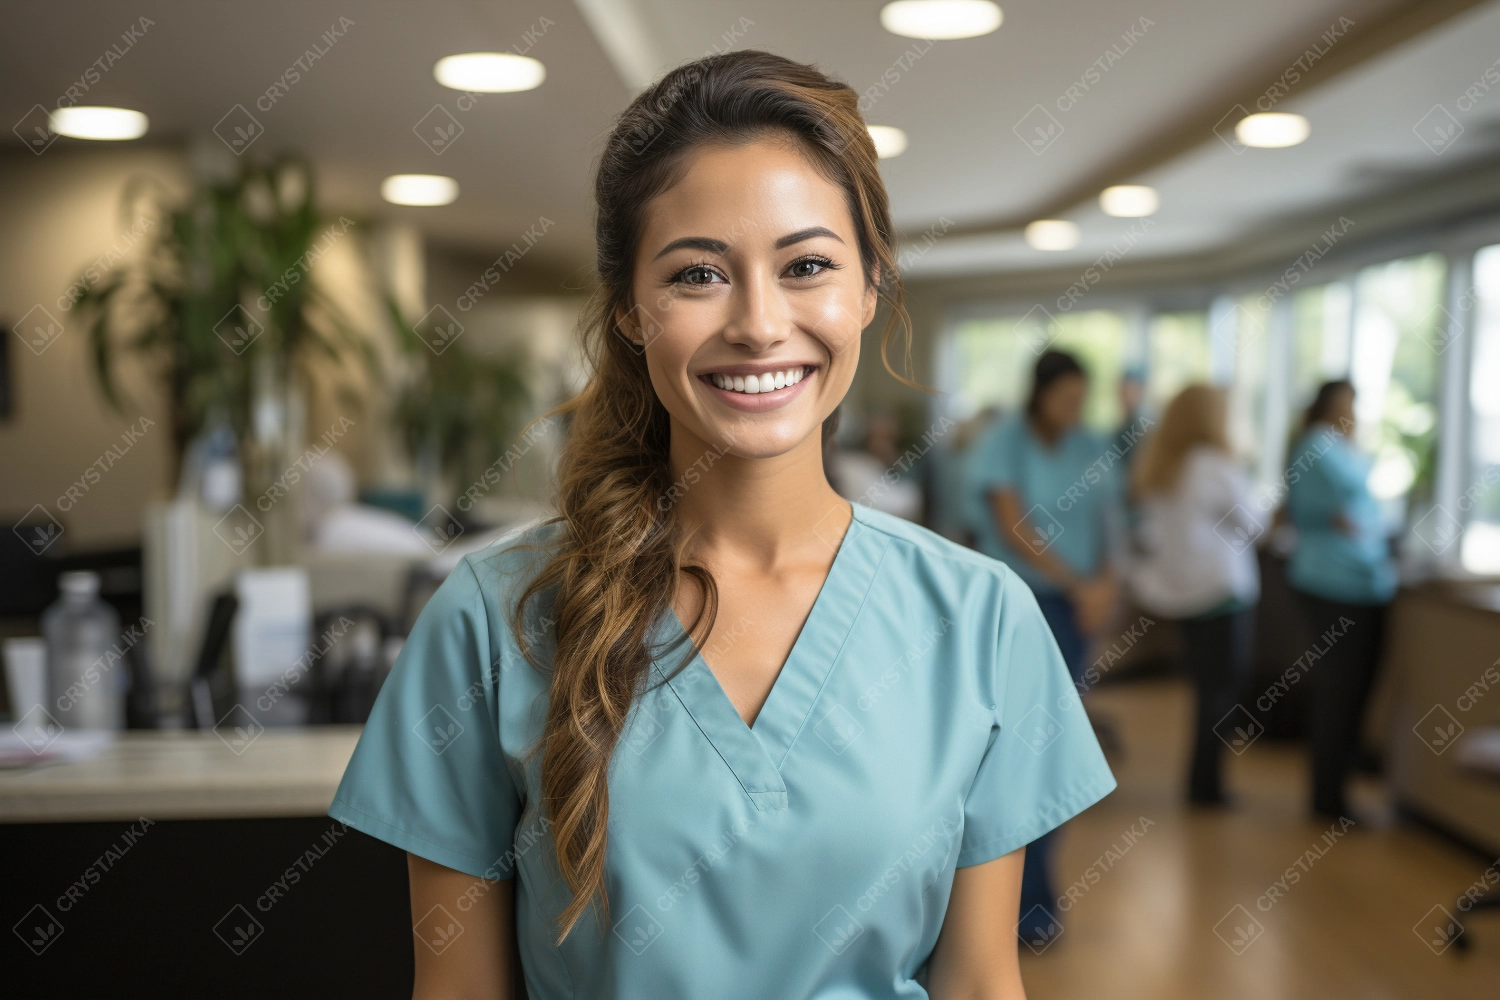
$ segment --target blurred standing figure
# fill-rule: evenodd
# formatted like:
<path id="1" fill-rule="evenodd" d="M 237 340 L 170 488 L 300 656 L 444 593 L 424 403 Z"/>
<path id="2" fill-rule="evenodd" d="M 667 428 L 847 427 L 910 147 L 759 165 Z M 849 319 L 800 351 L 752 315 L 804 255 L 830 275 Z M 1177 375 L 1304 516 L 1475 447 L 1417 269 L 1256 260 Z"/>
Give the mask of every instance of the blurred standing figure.
<path id="1" fill-rule="evenodd" d="M 1395 592 L 1397 578 L 1378 507 L 1366 484 L 1371 461 L 1353 447 L 1355 390 L 1348 381 L 1324 382 L 1307 411 L 1304 430 L 1293 451 L 1288 470 L 1289 492 L 1287 507 L 1298 538 L 1288 569 L 1289 584 L 1300 593 L 1320 657 L 1313 661 L 1310 736 L 1313 775 L 1312 804 L 1315 812 L 1328 818 L 1346 815 L 1345 784 L 1359 746 L 1364 709 L 1378 666 L 1386 606 Z"/>
<path id="2" fill-rule="evenodd" d="M 1232 456 L 1227 439 L 1227 402 L 1222 390 L 1198 383 L 1184 388 L 1168 406 L 1158 428 L 1146 440 L 1133 467 L 1133 485 L 1140 508 L 1139 538 L 1141 553 L 1130 573 L 1131 592 L 1145 610 L 1179 623 L 1196 692 L 1195 740 L 1188 781 L 1188 800 L 1196 805 L 1220 805 L 1226 802 L 1221 778 L 1223 744 L 1213 730 L 1240 697 L 1251 671 L 1255 608 L 1259 595 L 1259 578 L 1254 547 L 1239 542 L 1251 532 L 1247 478 Z"/>
<path id="3" fill-rule="evenodd" d="M 916 477 L 909 474 L 901 459 L 899 420 L 892 414 L 875 412 L 865 422 L 864 446 L 862 450 L 833 449 L 828 460 L 831 470 L 831 484 L 846 499 L 919 523 L 922 519 L 922 491 Z"/>
<path id="4" fill-rule="evenodd" d="M 1081 677 L 1087 635 L 1100 632 L 1114 608 L 1118 590 L 1108 563 L 1106 524 L 1111 506 L 1118 502 L 1117 452 L 1106 438 L 1080 425 L 1088 385 L 1086 373 L 1076 358 L 1065 351 L 1047 350 L 1037 360 L 1030 396 L 1024 410 L 999 421 L 973 446 L 969 468 L 970 488 L 984 498 L 986 514 L 975 526 L 979 551 L 1006 562 L 1031 586 L 1076 685 Z M 1027 845 L 1020 912 L 1029 916 L 1040 904 L 1054 920 L 1055 897 L 1047 859 L 1056 830 Z M 1022 935 L 1047 929 L 1022 925 Z"/>

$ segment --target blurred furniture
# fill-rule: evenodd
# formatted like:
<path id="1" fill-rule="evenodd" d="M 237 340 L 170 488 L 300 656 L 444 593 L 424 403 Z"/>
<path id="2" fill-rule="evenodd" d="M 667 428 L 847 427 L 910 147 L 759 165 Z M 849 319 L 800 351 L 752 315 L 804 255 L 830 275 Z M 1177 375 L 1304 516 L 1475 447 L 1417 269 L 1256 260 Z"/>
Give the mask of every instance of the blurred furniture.
<path id="1" fill-rule="evenodd" d="M 19 933 L 11 936 L 2 994 L 15 997 L 136 995 L 150 984 L 150 995 L 240 997 L 338 996 L 407 998 L 412 983 L 412 947 L 405 854 L 324 815 L 360 732 L 357 726 L 262 730 L 238 751 L 210 731 L 128 732 L 88 759 L 0 771 L 0 854 L 26 862 L 9 866 L 0 884 L 0 907 L 18 927 L 53 926 L 60 931 L 35 958 Z M 235 949 L 236 929 L 255 930 L 249 944 Z"/>
<path id="2" fill-rule="evenodd" d="M 1500 782 L 1465 764 L 1464 743 L 1487 728 L 1500 724 L 1500 686 L 1491 681 L 1500 645 L 1500 585 L 1433 583 L 1400 591 L 1392 605 L 1387 634 L 1386 669 L 1391 687 L 1389 770 L 1398 805 L 1494 856 L 1500 853 Z"/>
<path id="3" fill-rule="evenodd" d="M 1458 746 L 1458 762 L 1460 766 L 1500 787 L 1500 726 L 1491 726 L 1471 734 Z M 1454 939 L 1454 946 L 1461 951 L 1467 950 L 1471 944 L 1463 921 L 1466 916 L 1478 910 L 1500 909 L 1500 892 L 1491 887 L 1460 916 L 1455 919 L 1457 933 Z"/>

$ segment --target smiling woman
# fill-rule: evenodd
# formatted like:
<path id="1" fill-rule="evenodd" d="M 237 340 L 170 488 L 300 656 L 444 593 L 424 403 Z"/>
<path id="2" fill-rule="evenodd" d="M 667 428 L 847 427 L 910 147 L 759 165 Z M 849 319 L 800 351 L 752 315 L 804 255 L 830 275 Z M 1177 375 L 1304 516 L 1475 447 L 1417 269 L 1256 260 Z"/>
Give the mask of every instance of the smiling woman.
<path id="1" fill-rule="evenodd" d="M 844 502 L 823 475 L 824 432 L 856 374 L 861 336 L 883 297 L 891 304 L 881 355 L 905 322 L 886 193 L 853 90 L 813 69 L 760 51 L 706 58 L 670 73 L 626 110 L 603 149 L 595 187 L 600 290 L 582 326 L 592 378 L 563 410 L 573 420 L 559 470 L 559 518 L 464 559 L 423 611 L 378 699 L 330 814 L 409 852 L 418 996 L 509 996 L 518 976 L 530 997 L 1021 998 L 1015 938 L 1023 847 L 1105 795 L 1115 785 L 1034 597 L 1009 569 L 906 522 Z"/>

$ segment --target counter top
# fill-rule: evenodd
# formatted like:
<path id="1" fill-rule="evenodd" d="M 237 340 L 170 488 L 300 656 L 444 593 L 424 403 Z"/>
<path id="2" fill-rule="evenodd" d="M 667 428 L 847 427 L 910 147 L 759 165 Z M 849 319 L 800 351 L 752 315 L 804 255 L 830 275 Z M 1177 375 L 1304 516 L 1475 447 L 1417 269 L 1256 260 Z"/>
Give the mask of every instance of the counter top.
<path id="1" fill-rule="evenodd" d="M 291 729 L 266 729 L 238 754 L 212 732 L 189 730 L 124 732 L 108 746 L 88 758 L 0 770 L 0 823 L 134 820 L 144 816 L 152 820 L 319 816 L 325 814 L 359 737 L 360 726 L 323 726 Z"/>

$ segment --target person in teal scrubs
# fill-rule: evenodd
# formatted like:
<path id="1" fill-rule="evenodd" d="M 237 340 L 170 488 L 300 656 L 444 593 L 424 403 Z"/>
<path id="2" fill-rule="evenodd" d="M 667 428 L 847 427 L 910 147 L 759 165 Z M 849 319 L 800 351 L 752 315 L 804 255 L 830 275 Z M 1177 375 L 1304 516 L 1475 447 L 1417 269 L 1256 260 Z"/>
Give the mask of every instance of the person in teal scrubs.
<path id="1" fill-rule="evenodd" d="M 1125 454 L 1115 442 L 1081 425 L 1081 416 L 1088 385 L 1084 368 L 1070 352 L 1048 349 L 1037 358 L 1029 399 L 1024 410 L 998 423 L 973 447 L 969 465 L 970 489 L 980 500 L 975 533 L 979 550 L 1008 564 L 1032 589 L 1075 683 L 1081 684 L 1088 635 L 1097 632 L 1114 609 L 1118 590 L 1107 559 L 1108 519 L 1117 508 Z M 1026 856 L 1020 908 L 1023 934 L 1035 934 L 1057 922 L 1049 858 L 1054 837 L 1050 833 L 1030 845 Z"/>
<path id="2" fill-rule="evenodd" d="M 1106 795 L 1115 785 L 1036 599 L 1011 569 L 920 527 L 841 499 L 822 473 L 823 425 L 849 390 L 863 332 L 886 297 L 896 332 L 902 312 L 887 198 L 854 91 L 807 65 L 746 49 L 675 69 L 627 108 L 603 147 L 595 188 L 601 293 L 582 324 L 592 371 L 572 414 L 558 472 L 558 517 L 463 558 L 423 610 L 377 700 L 329 814 L 408 853 L 417 996 L 513 996 L 521 979 L 530 998 L 895 998 L 1023 995 L 1014 935 L 1024 846 Z"/>
<path id="3" fill-rule="evenodd" d="M 1299 593 L 1315 648 L 1325 650 L 1312 664 L 1309 736 L 1312 760 L 1312 809 L 1319 816 L 1331 819 L 1348 816 L 1344 789 L 1359 751 L 1364 711 L 1378 671 L 1386 609 L 1397 587 L 1397 574 L 1381 513 L 1367 485 L 1371 460 L 1353 447 L 1355 391 L 1351 383 L 1339 379 L 1322 385 L 1306 414 L 1305 428 L 1289 455 L 1287 510 L 1298 539 L 1287 568 L 1289 583 Z"/>

